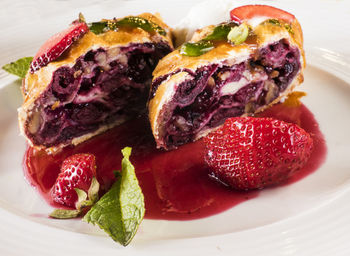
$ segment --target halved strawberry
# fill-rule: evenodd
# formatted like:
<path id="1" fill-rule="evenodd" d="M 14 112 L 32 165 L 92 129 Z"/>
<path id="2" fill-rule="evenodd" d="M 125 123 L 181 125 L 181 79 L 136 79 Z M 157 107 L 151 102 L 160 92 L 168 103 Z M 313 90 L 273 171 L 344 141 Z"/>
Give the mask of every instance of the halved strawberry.
<path id="1" fill-rule="evenodd" d="M 54 185 L 52 192 L 52 197 L 54 201 L 65 206 L 71 207 L 75 207 L 78 200 L 78 194 L 76 188 L 87 193 L 88 193 L 92 183 L 93 178 L 96 177 L 96 169 L 95 156 L 91 154 L 76 154 L 71 156 L 64 160 L 61 167 L 61 171 Z"/>
<path id="2" fill-rule="evenodd" d="M 255 17 L 266 17 L 272 19 L 277 19 L 282 20 L 288 23 L 292 23 L 294 21 L 295 17 L 295 16 L 285 11 L 278 8 L 266 5 L 244 5 L 246 6 L 241 6 L 234 9 L 230 11 L 230 14 L 231 20 L 235 21 L 239 23 L 240 23 L 245 20 L 251 19 Z"/>
<path id="3" fill-rule="evenodd" d="M 85 22 L 76 21 L 71 24 L 69 28 L 66 29 L 61 32 L 56 34 L 46 41 L 41 47 L 33 59 L 30 69 L 31 69 L 31 74 L 38 70 L 42 67 L 55 60 L 65 52 L 73 43 L 75 41 L 82 37 L 89 29 Z"/>
<path id="4" fill-rule="evenodd" d="M 299 169 L 305 165 L 309 158 L 313 147 L 313 141 L 310 135 L 297 125 L 270 118 L 239 117 L 227 119 L 222 127 L 204 138 L 206 146 L 206 152 L 205 159 L 215 177 L 234 188 L 242 190 L 255 189 L 259 189 L 285 181 L 289 177 Z"/>

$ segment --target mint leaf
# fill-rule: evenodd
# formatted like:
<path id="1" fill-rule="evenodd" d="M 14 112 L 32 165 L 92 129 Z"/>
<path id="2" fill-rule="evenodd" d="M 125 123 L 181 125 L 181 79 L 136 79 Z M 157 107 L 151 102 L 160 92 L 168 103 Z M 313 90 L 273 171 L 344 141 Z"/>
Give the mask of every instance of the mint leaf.
<path id="1" fill-rule="evenodd" d="M 96 224 L 108 234 L 115 241 L 125 246 L 129 244 L 134 236 L 144 216 L 145 211 L 144 204 L 144 198 L 136 177 L 134 167 L 129 160 L 129 157 L 131 153 L 131 148 L 126 146 L 122 151 L 124 157 L 122 161 L 122 168 L 121 175 L 118 180 L 114 183 L 112 187 L 87 213 L 84 217 L 83 220 L 89 223 Z"/>
<path id="2" fill-rule="evenodd" d="M 25 57 L 18 60 L 5 65 L 1 68 L 3 69 L 9 73 L 13 74 L 21 78 L 24 78 L 30 67 L 33 57 Z"/>

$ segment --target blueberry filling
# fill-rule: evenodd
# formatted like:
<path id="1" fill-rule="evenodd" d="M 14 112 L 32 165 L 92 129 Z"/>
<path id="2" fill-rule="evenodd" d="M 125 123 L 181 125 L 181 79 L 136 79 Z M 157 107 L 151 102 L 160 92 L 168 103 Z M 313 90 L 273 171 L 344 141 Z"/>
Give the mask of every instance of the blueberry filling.
<path id="1" fill-rule="evenodd" d="M 35 103 L 35 110 L 28 120 L 26 132 L 35 145 L 54 146 L 62 143 L 67 144 L 74 138 L 96 131 L 102 126 L 116 123 L 136 115 L 144 111 L 154 68 L 160 59 L 171 51 L 169 45 L 162 43 L 146 43 L 144 44 L 133 44 L 126 47 L 119 47 L 106 49 L 102 48 L 91 50 L 84 55 L 78 58 L 72 67 L 62 66 L 54 72 L 51 83 L 43 94 Z"/>
<path id="2" fill-rule="evenodd" d="M 195 74 L 191 75 L 191 79 L 186 80 L 177 86 L 177 90 L 174 98 L 167 107 L 167 117 L 164 134 L 162 140 L 165 148 L 172 148 L 185 143 L 195 140 L 202 130 L 219 126 L 229 117 L 240 116 L 244 114 L 252 114 L 262 107 L 270 103 L 278 97 L 288 86 L 292 81 L 300 69 L 300 51 L 295 47 L 290 46 L 286 40 L 282 39 L 261 49 L 256 57 L 236 65 L 231 65 L 227 63 L 214 64 L 197 69 Z M 159 80 L 155 80 L 153 86 L 158 87 Z"/>

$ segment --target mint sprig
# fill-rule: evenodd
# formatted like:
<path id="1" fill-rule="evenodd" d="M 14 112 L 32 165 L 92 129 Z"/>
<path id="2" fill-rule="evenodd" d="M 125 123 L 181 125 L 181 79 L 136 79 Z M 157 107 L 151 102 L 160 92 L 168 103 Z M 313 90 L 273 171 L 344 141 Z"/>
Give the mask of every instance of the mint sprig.
<path id="1" fill-rule="evenodd" d="M 89 223 L 96 224 L 108 234 L 115 241 L 125 246 L 129 244 L 134 236 L 144 216 L 145 211 L 143 195 L 135 174 L 135 170 L 129 159 L 131 152 L 131 148 L 126 146 L 122 151 L 124 157 L 122 161 L 122 169 L 121 174 L 110 190 L 90 209 L 84 217 L 83 220 Z"/>
<path id="2" fill-rule="evenodd" d="M 14 62 L 12 62 L 3 66 L 2 69 L 8 72 L 21 78 L 24 78 L 30 67 L 30 65 L 33 59 L 33 57 L 25 57 L 20 59 L 19 59 Z"/>

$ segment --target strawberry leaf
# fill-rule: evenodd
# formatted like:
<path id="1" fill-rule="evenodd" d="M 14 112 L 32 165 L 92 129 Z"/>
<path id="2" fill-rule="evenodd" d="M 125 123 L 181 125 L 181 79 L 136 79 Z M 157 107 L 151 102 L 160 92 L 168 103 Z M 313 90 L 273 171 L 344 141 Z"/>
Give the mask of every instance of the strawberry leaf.
<path id="1" fill-rule="evenodd" d="M 90 187 L 88 191 L 88 196 L 89 200 L 90 200 L 94 203 L 98 201 L 99 194 L 98 196 L 99 189 L 100 187 L 98 182 L 95 176 L 94 178 L 93 176 Z"/>
<path id="2" fill-rule="evenodd" d="M 81 22 L 86 23 L 86 21 L 84 15 L 81 13 L 79 13 L 79 16 L 78 21 Z"/>
<path id="3" fill-rule="evenodd" d="M 87 213 L 84 217 L 83 220 L 89 223 L 96 224 L 108 234 L 115 241 L 125 246 L 129 244 L 134 236 L 144 216 L 145 211 L 143 194 L 137 180 L 134 167 L 129 160 L 129 157 L 131 153 L 131 148 L 127 147 L 122 150 L 123 155 L 121 177 L 114 183 L 112 187 Z"/>
<path id="4" fill-rule="evenodd" d="M 84 191 L 80 189 L 76 188 L 73 189 L 76 191 L 76 192 L 78 196 L 78 199 L 75 205 L 77 210 L 81 210 L 82 208 L 86 206 L 85 204 L 87 197 L 87 193 Z"/>
<path id="5" fill-rule="evenodd" d="M 80 210 L 76 210 L 60 209 L 55 209 L 49 216 L 53 218 L 60 219 L 69 219 L 78 217 L 81 213 L 81 211 Z"/>
<path id="6" fill-rule="evenodd" d="M 91 183 L 88 193 L 88 194 L 83 190 L 82 189 L 74 188 L 75 192 L 77 193 L 78 199 L 76 203 L 75 204 L 76 209 L 75 210 L 55 209 L 50 215 L 50 217 L 60 219 L 66 219 L 78 217 L 82 213 L 85 208 L 90 207 L 95 204 L 98 200 L 99 183 L 98 182 L 96 178 L 97 177 L 93 177 Z"/>
<path id="7" fill-rule="evenodd" d="M 12 62 L 3 66 L 2 69 L 8 72 L 21 78 L 24 78 L 30 67 L 30 65 L 33 59 L 33 57 L 26 57 L 22 58 L 17 60 L 18 61 Z"/>

